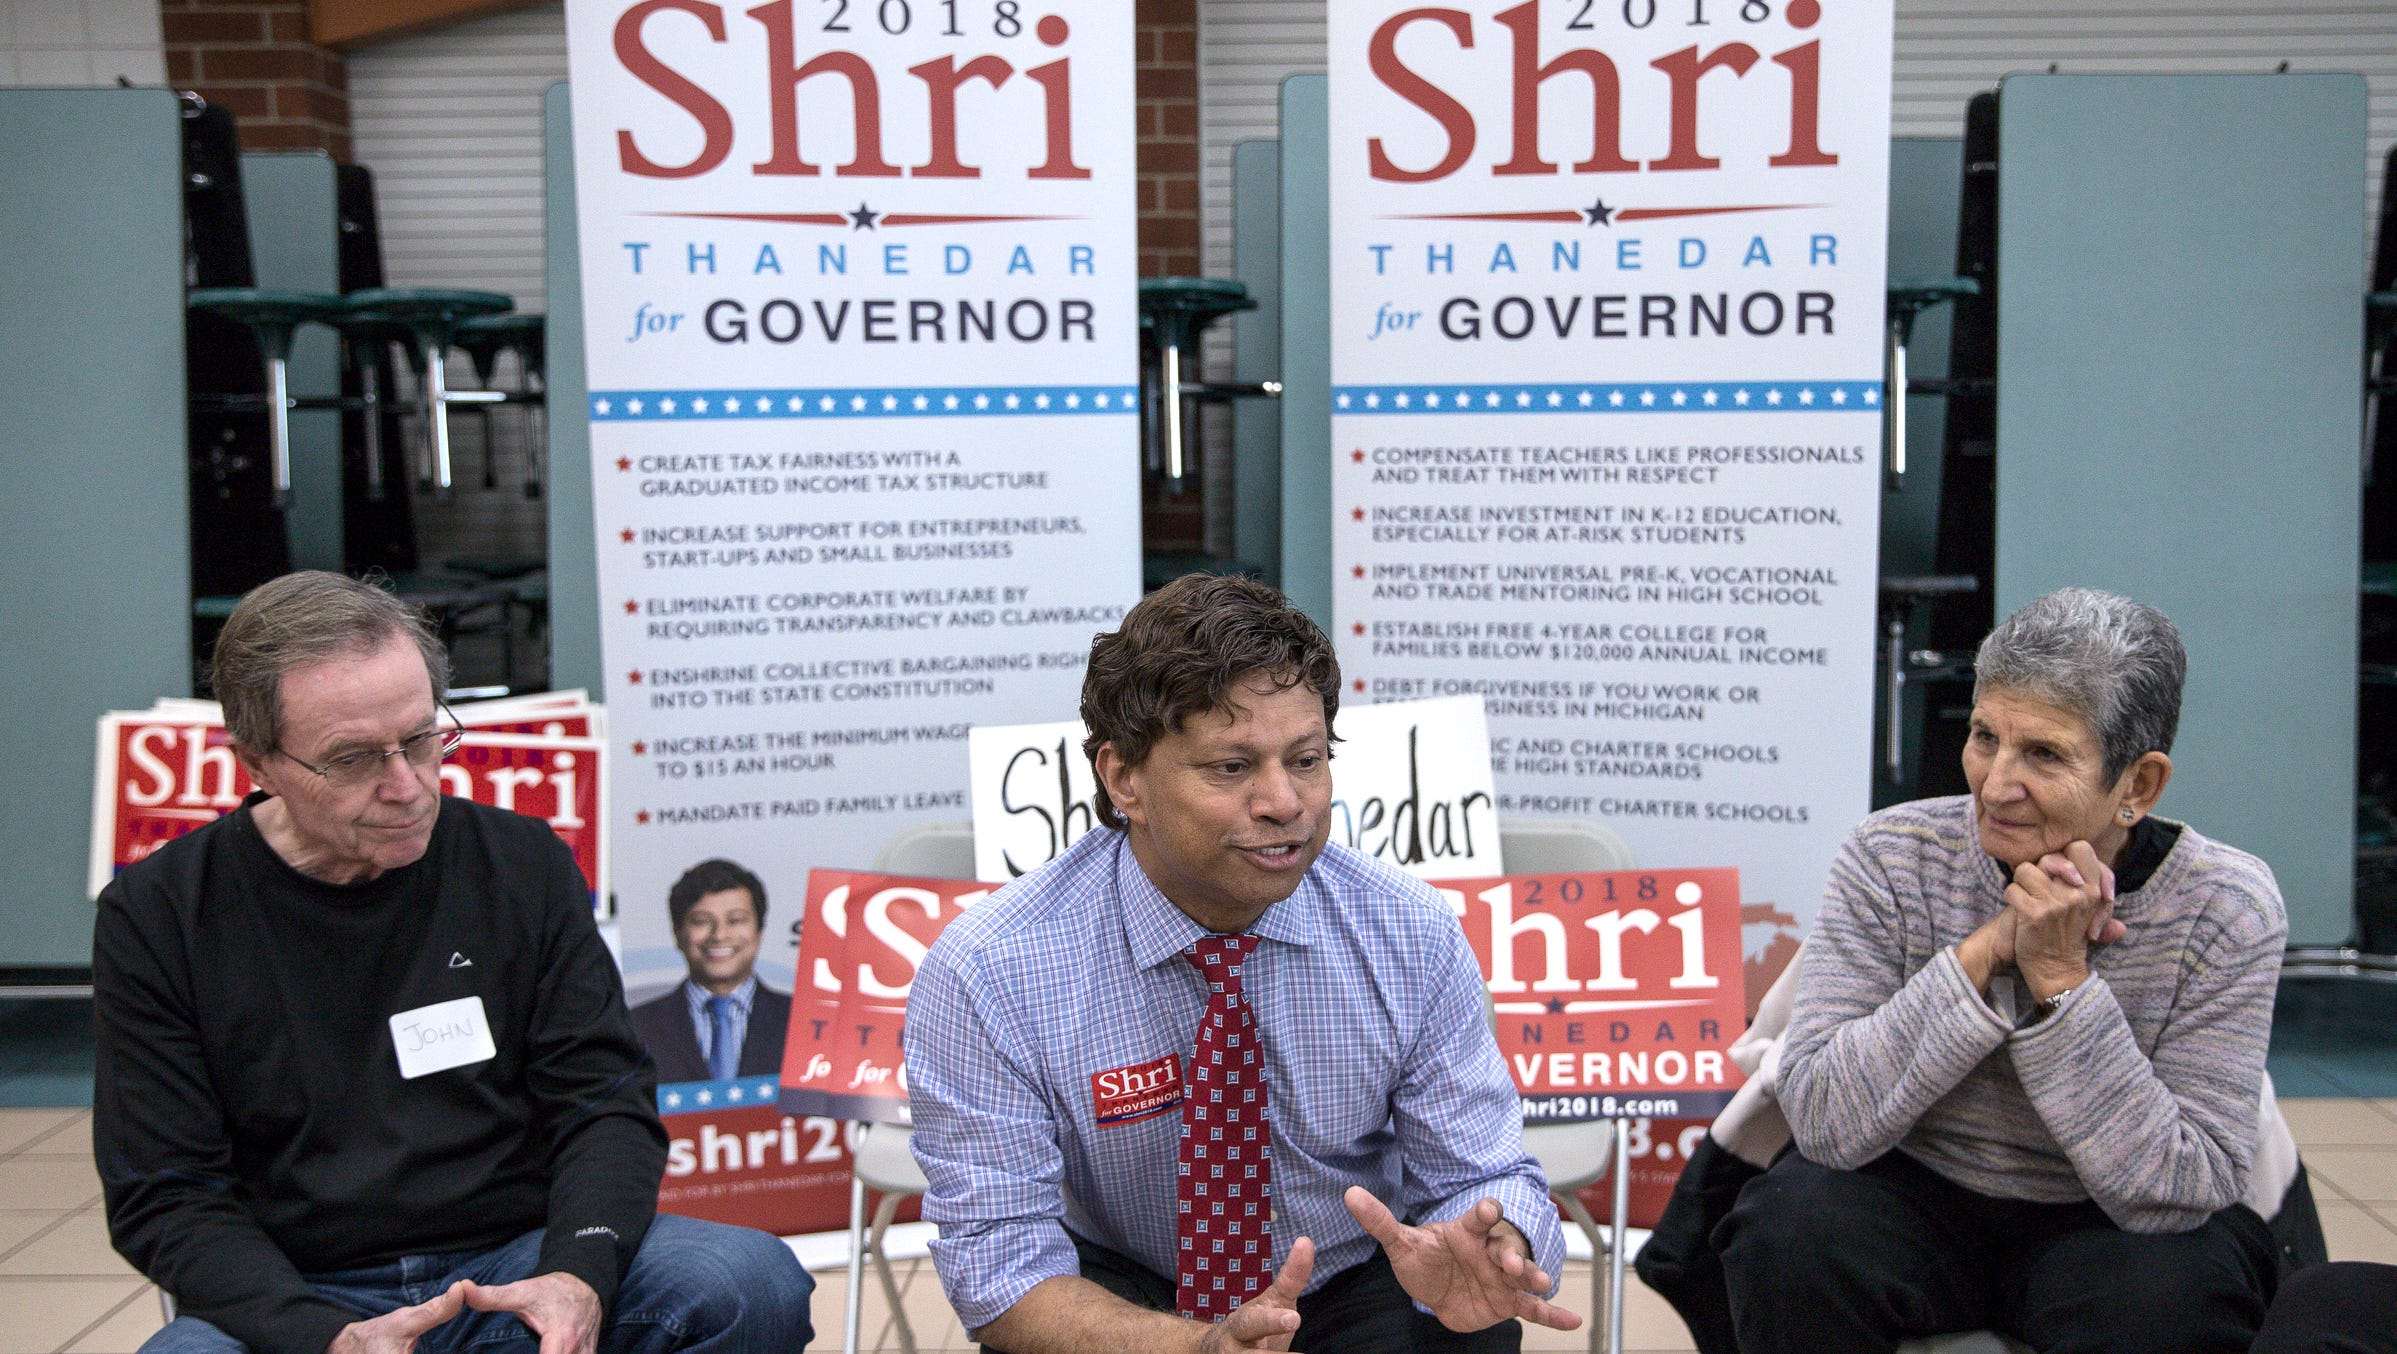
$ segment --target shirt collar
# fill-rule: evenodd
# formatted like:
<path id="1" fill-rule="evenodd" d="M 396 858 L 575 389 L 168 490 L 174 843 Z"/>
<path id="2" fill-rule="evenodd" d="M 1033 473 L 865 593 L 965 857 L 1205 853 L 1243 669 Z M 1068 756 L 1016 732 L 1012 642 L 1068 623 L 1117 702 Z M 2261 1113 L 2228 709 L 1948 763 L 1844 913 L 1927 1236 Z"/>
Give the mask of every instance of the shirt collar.
<path id="1" fill-rule="evenodd" d="M 745 1020 L 750 1011 L 757 986 L 757 980 L 753 974 L 729 995 L 735 1012 Z M 714 995 L 686 977 L 684 989 L 689 1008 L 695 1016 L 706 1013 L 708 1000 Z"/>
<path id="2" fill-rule="evenodd" d="M 1165 897 L 1144 872 L 1124 838 L 1118 841 L 1114 863 L 1116 893 L 1120 902 L 1126 936 L 1136 966 L 1145 971 L 1180 953 L 1209 932 Z M 1303 947 L 1313 946 L 1319 935 L 1320 858 L 1304 875 L 1297 890 L 1288 898 L 1268 908 L 1249 932 L 1265 940 Z"/>

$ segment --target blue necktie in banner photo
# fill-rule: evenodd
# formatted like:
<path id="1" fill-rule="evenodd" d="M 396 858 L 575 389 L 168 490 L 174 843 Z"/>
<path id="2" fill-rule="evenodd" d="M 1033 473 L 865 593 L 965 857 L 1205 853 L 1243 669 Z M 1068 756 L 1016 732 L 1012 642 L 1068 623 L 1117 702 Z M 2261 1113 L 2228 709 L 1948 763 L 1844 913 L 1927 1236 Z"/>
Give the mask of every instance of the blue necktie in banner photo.
<path id="1" fill-rule="evenodd" d="M 694 861 L 726 856 L 795 898 L 812 866 L 869 866 L 892 834 L 912 824 L 967 816 L 967 726 L 1053 717 L 1073 709 L 1091 634 L 1112 627 L 1138 594 L 1136 245 L 1131 11 L 1099 0 L 898 0 L 726 7 L 701 0 L 574 0 L 568 7 L 603 641 L 617 709 L 619 888 L 628 986 L 645 997 L 683 976 L 666 919 L 667 888 Z M 787 928 L 760 960 L 770 984 L 787 990 L 796 959 Z"/>
<path id="2" fill-rule="evenodd" d="M 1487 703 L 1500 812 L 1596 819 L 1620 831 L 1643 866 L 1736 865 L 1752 915 L 1809 923 L 1840 838 L 1867 811 L 1877 543 L 1892 9 L 1889 0 L 1496 0 L 1432 9 L 1394 0 L 1339 0 L 1330 7 L 1334 630 L 1355 700 L 1480 694 Z"/>

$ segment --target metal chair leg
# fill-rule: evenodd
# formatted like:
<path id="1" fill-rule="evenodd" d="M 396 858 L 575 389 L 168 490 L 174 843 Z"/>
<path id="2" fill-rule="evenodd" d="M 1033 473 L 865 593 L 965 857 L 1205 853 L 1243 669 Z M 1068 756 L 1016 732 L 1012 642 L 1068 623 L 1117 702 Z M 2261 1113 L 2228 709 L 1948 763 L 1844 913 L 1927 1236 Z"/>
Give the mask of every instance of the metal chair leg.
<path id="1" fill-rule="evenodd" d="M 903 1354 L 917 1354 L 917 1349 L 898 1286 L 883 1247 L 884 1236 L 905 1196 L 897 1192 L 883 1192 L 880 1197 L 870 1228 L 865 1250 L 871 1258 L 886 1298 L 892 1320 L 896 1325 Z"/>
<path id="2" fill-rule="evenodd" d="M 1591 1315 L 1588 1325 L 1590 1354 L 1600 1354 L 1606 1345 L 1605 1296 L 1608 1270 L 1600 1261 L 1610 1252 L 1609 1242 L 1592 1215 L 1576 1194 L 1562 1193 L 1553 1196 L 1569 1217 L 1583 1232 L 1591 1245 Z"/>

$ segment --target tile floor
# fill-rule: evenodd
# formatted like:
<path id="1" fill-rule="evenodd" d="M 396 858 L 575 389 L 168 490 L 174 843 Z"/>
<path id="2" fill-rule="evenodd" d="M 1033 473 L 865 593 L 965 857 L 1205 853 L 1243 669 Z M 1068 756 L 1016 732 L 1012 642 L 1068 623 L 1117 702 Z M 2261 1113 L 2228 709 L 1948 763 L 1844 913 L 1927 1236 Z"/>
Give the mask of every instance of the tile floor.
<path id="1" fill-rule="evenodd" d="M 88 1110 L 0 1108 L 0 1354 L 131 1354 L 162 1321 L 156 1291 L 109 1249 L 91 1157 Z M 2283 1105 L 2310 1169 L 2332 1257 L 2397 1263 L 2397 1099 L 2291 1099 Z M 955 1318 L 941 1298 L 928 1262 L 901 1260 L 896 1266 L 905 1308 L 923 1354 L 970 1349 Z M 1663 1301 L 1634 1281 L 1627 1310 L 1626 1347 L 1636 1351 L 1685 1351 L 1692 1348 L 1680 1323 Z M 837 1348 L 843 1313 L 845 1274 L 838 1269 L 820 1273 L 814 1311 L 820 1348 Z M 862 1340 L 866 1348 L 900 1348 L 878 1284 L 868 1278 Z M 1586 1265 L 1569 1264 L 1561 1302 L 1586 1316 L 1592 1288 Z M 1533 1330 L 1526 1350 L 1585 1349 L 1586 1336 Z"/>
<path id="2" fill-rule="evenodd" d="M 162 1321 L 157 1293 L 108 1246 L 89 1134 L 91 1063 L 88 1003 L 0 1001 L 0 1354 L 131 1354 Z M 2332 1257 L 2397 1263 L 2397 1054 L 2388 1031 L 2397 1028 L 2397 989 L 2366 991 L 2285 983 L 2275 1025 L 2271 1072 L 2309 1169 Z M 923 1354 L 971 1349 L 941 1296 L 928 1262 L 900 1260 L 902 1299 Z M 1688 1351 L 1692 1345 L 1667 1304 L 1634 1280 L 1627 1307 L 1626 1348 L 1635 1351 Z M 818 1350 L 839 1348 L 846 1274 L 836 1268 L 819 1273 L 815 1309 Z M 897 1334 L 878 1284 L 868 1278 L 864 1305 L 864 1347 L 897 1350 Z M 1571 1263 L 1560 1301 L 1587 1317 L 1592 1288 L 1586 1264 Z M 1587 1334 L 1533 1331 L 1525 1343 L 1528 1350 L 1586 1349 Z"/>

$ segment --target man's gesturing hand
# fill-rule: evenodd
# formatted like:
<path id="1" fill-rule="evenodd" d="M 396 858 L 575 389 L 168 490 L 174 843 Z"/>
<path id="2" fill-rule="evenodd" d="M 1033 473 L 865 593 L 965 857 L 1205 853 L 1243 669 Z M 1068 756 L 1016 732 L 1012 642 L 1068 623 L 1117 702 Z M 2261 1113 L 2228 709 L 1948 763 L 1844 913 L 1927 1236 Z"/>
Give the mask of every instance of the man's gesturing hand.
<path id="1" fill-rule="evenodd" d="M 1384 1250 L 1402 1287 L 1452 1331 L 1477 1331 L 1510 1317 L 1561 1330 L 1574 1330 L 1581 1322 L 1577 1315 L 1543 1300 L 1551 1281 L 1533 1264 L 1525 1236 L 1505 1222 L 1498 1202 L 1485 1198 L 1458 1219 L 1416 1227 L 1403 1224 L 1368 1190 L 1352 1186 L 1343 1197 L 1350 1212 Z"/>
<path id="2" fill-rule="evenodd" d="M 1201 1354 L 1228 1354 L 1232 1351 L 1287 1351 L 1300 1321 L 1295 1305 L 1311 1278 L 1315 1250 L 1310 1238 L 1302 1237 L 1295 1242 L 1285 1262 L 1270 1285 L 1247 1300 L 1222 1321 L 1209 1328 L 1199 1347 Z"/>
<path id="3" fill-rule="evenodd" d="M 463 1308 L 463 1290 L 471 1285 L 461 1281 L 425 1303 L 399 1308 L 380 1316 L 345 1326 L 328 1347 L 327 1354 L 410 1354 L 419 1337 L 456 1316 Z"/>
<path id="4" fill-rule="evenodd" d="M 540 1337 L 540 1354 L 594 1354 L 600 1330 L 602 1310 L 597 1294 L 580 1278 L 561 1272 L 550 1272 L 512 1283 L 494 1286 L 463 1283 L 465 1305 L 481 1311 L 511 1312 Z"/>

